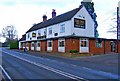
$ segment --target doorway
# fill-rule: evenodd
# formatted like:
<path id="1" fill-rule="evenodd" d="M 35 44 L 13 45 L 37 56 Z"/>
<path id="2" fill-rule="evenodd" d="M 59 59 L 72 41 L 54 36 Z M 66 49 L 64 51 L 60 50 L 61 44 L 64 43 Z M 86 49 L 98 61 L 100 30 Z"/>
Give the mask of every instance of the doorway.
<path id="1" fill-rule="evenodd" d="M 111 41 L 111 52 L 116 52 L 116 43 L 113 41 Z"/>

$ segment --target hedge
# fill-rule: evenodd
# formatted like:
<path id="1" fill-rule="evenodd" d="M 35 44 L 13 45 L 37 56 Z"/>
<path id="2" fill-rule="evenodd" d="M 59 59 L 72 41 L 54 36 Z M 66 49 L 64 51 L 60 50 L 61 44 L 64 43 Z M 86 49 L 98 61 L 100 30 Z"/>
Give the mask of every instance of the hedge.
<path id="1" fill-rule="evenodd" d="M 18 41 L 11 41 L 10 44 L 10 49 L 18 49 L 19 44 Z"/>
<path id="2" fill-rule="evenodd" d="M 78 53 L 78 50 L 70 50 L 70 53 Z"/>

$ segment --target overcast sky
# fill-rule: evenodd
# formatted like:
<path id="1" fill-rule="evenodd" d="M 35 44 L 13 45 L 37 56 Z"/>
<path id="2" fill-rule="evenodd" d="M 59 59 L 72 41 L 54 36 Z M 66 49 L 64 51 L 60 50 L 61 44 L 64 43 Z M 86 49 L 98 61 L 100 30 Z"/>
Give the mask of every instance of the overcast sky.
<path id="1" fill-rule="evenodd" d="M 51 16 L 52 9 L 56 9 L 57 15 L 59 15 L 66 12 L 76 8 L 80 6 L 78 5 L 81 5 L 81 1 L 83 0 L 0 0 L 0 33 L 2 29 L 3 28 L 8 25 L 13 25 L 15 26 L 17 31 L 18 31 L 18 37 L 21 38 L 23 34 L 25 34 L 26 31 L 31 28 L 34 23 L 38 23 L 42 21 L 42 18 L 43 14 L 46 14 L 49 20 L 49 18 L 51 18 L 52 14 Z M 91 0 L 95 3 L 94 4 L 95 11 L 97 15 L 98 27 L 98 31 L 100 35 L 100 37 L 105 38 L 115 38 L 117 37 L 113 34 L 107 33 L 107 32 L 112 26 L 110 25 L 115 25 L 117 24 L 113 21 L 117 21 L 111 19 L 116 18 L 116 8 L 118 5 L 119 0 Z M 1 42 L 2 40 L 2 39 L 0 40 Z"/>

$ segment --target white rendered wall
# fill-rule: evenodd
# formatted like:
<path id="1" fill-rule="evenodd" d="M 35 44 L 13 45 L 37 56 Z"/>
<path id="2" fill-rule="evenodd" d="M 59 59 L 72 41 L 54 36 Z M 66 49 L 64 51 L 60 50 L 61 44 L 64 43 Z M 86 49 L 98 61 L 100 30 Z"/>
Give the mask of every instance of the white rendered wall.
<path id="1" fill-rule="evenodd" d="M 85 7 L 82 7 L 72 19 L 72 31 L 73 29 L 72 33 L 73 33 L 77 36 L 90 37 L 94 37 L 94 22 L 90 15 L 89 14 Z M 84 19 L 86 23 L 85 28 L 86 29 L 74 27 L 74 18 L 82 19 Z M 83 17 L 84 17 L 85 18 L 83 18 Z"/>

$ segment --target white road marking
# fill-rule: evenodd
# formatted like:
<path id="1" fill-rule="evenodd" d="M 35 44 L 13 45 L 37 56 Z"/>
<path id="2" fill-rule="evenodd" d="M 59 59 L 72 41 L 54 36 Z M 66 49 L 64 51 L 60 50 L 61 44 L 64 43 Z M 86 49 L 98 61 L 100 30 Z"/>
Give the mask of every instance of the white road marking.
<path id="1" fill-rule="evenodd" d="M 97 74 L 105 74 L 105 76 L 107 76 L 108 78 L 108 76 L 115 79 L 118 79 L 119 75 L 113 74 L 108 72 L 100 71 L 95 70 L 90 68 L 84 67 L 81 68 L 86 69 L 89 71 L 91 71 Z M 48 58 L 46 58 L 38 57 L 26 54 L 17 52 L 14 53 L 20 54 L 23 55 L 23 54 L 28 56 L 37 58 L 42 59 L 47 59 L 48 60 Z M 69 64 L 75 67 L 80 67 L 82 66 L 73 65 L 75 64 Z M 67 64 L 64 62 L 59 62 L 62 64 Z M 15 52 L 14 51 L 9 50 L 12 52 Z M 49 59 L 50 61 L 54 60 L 52 59 L 53 60 Z M 54 62 L 57 62 L 55 59 Z"/>
<path id="2" fill-rule="evenodd" d="M 83 78 L 69 73 L 65 72 L 62 71 L 48 66 L 44 65 L 39 63 L 33 62 L 29 60 L 16 56 L 4 51 L 4 53 L 6 53 L 12 56 L 24 61 L 35 65 L 39 67 L 41 67 L 48 70 L 59 74 L 67 77 L 72 79 L 79 80 L 83 80 L 87 81 L 87 80 Z"/>
<path id="3" fill-rule="evenodd" d="M 0 67 L 7 77 L 10 81 L 12 81 L 12 79 L 11 78 L 1 65 L 0 66 Z"/>

